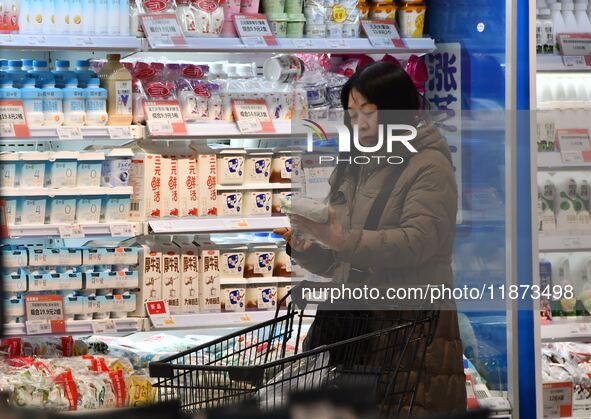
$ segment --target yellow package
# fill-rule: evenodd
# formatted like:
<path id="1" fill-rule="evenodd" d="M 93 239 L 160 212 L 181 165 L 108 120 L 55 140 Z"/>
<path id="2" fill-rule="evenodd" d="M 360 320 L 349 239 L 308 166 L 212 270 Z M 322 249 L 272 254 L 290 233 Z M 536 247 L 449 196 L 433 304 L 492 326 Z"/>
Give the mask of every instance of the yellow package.
<path id="1" fill-rule="evenodd" d="M 154 402 L 155 392 L 148 376 L 137 375 L 133 374 L 128 381 L 128 388 L 130 407 L 136 407 L 145 406 Z"/>
<path id="2" fill-rule="evenodd" d="M 406 37 L 413 37 L 418 38 L 423 36 L 424 24 L 426 9 L 426 5 L 409 2 L 405 2 L 398 11 L 398 24 L 401 32 L 401 36 Z"/>

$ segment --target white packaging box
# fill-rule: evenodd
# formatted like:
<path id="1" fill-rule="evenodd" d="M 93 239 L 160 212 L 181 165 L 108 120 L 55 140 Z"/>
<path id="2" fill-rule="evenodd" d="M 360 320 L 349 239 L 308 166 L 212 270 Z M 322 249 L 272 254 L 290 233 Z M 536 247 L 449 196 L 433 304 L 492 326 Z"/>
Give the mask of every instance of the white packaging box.
<path id="1" fill-rule="evenodd" d="M 217 157 L 217 171 L 218 183 L 221 185 L 236 185 L 244 183 L 245 161 L 245 154 L 247 153 L 243 150 L 222 150 Z"/>
<path id="2" fill-rule="evenodd" d="M 101 152 L 85 152 L 79 154 L 78 158 L 77 177 L 77 187 L 97 187 L 101 186 L 101 175 L 102 163 L 105 159 L 105 154 Z"/>
<path id="3" fill-rule="evenodd" d="M 131 220 L 138 221 L 143 221 L 150 217 L 159 217 L 161 213 L 161 194 L 162 172 L 162 157 L 158 154 L 153 154 L 142 152 L 134 154 L 130 171 L 130 176 L 129 185 L 133 187 L 133 193 L 131 201 Z"/>
<path id="4" fill-rule="evenodd" d="M 222 299 L 221 309 L 225 312 L 241 312 L 246 310 L 246 281 L 242 279 L 221 279 Z"/>
<path id="5" fill-rule="evenodd" d="M 104 222 L 127 221 L 130 219 L 131 200 L 129 197 L 119 196 L 108 196 L 103 199 L 102 208 L 102 215 L 101 217 Z"/>
<path id="6" fill-rule="evenodd" d="M 42 197 L 40 198 L 22 198 L 18 200 L 15 221 L 15 225 L 37 225 L 45 223 L 46 203 L 46 198 Z"/>
<path id="7" fill-rule="evenodd" d="M 195 313 L 199 312 L 199 251 L 198 247 L 188 240 L 179 240 L 175 242 L 180 247 L 181 292 L 180 296 L 181 300 L 181 311 L 185 313 Z"/>
<path id="8" fill-rule="evenodd" d="M 5 188 L 13 188 L 17 186 L 17 181 L 16 183 L 17 175 L 16 176 L 19 157 L 19 152 L 2 152 L 0 155 L 0 187 Z"/>
<path id="9" fill-rule="evenodd" d="M 244 205 L 243 214 L 248 216 L 249 215 L 271 215 L 272 213 L 271 209 L 272 205 L 272 195 L 271 191 L 245 191 L 244 196 Z"/>
<path id="10" fill-rule="evenodd" d="M 46 187 L 55 189 L 58 188 L 71 188 L 76 187 L 77 178 L 78 152 L 64 151 L 50 153 L 47 173 L 45 183 L 46 183 Z"/>
<path id="11" fill-rule="evenodd" d="M 262 151 L 255 151 L 247 154 L 245 162 L 245 172 L 244 183 L 265 183 L 269 182 L 272 158 L 273 154 L 272 152 Z"/>
<path id="12" fill-rule="evenodd" d="M 180 249 L 173 243 L 167 242 L 169 243 L 159 243 L 159 249 L 162 254 L 162 297 L 168 304 L 171 313 L 176 314 L 181 312 L 181 282 L 180 259 Z"/>
<path id="13" fill-rule="evenodd" d="M 87 197 L 77 199 L 76 210 L 76 222 L 79 223 L 97 224 L 100 223 L 102 200 L 100 197 Z"/>
<path id="14" fill-rule="evenodd" d="M 216 158 L 216 154 L 200 154 L 198 157 L 198 173 L 197 177 L 198 181 L 198 191 L 197 195 L 198 199 L 198 216 L 208 216 L 217 215 L 217 179 Z"/>
<path id="15" fill-rule="evenodd" d="M 178 159 L 174 156 L 162 156 L 162 170 L 161 193 L 161 216 L 165 217 L 170 216 L 179 216 L 179 197 L 178 174 Z"/>
<path id="16" fill-rule="evenodd" d="M 222 246 L 220 250 L 220 274 L 223 279 L 234 278 L 244 278 L 245 265 L 248 248 L 247 246 Z"/>
<path id="17" fill-rule="evenodd" d="M 50 153 L 48 152 L 22 152 L 20 155 L 20 167 L 19 174 L 21 188 L 40 188 L 44 187 L 45 182 L 46 166 L 48 162 Z"/>
<path id="18" fill-rule="evenodd" d="M 76 210 L 76 198 L 54 198 L 48 198 L 49 204 L 46 213 L 46 224 L 72 224 L 75 222 Z"/>
<path id="19" fill-rule="evenodd" d="M 18 198 L 4 198 L 5 211 L 6 215 L 6 223 L 8 226 L 12 226 L 16 224 L 16 218 L 17 210 Z"/>
<path id="20" fill-rule="evenodd" d="M 179 216 L 183 217 L 188 216 L 195 216 L 199 215 L 198 210 L 198 165 L 197 158 L 189 156 L 183 156 L 177 159 L 178 169 L 178 181 L 179 203 Z"/>
<path id="21" fill-rule="evenodd" d="M 145 245 L 141 245 L 139 270 L 140 274 L 140 283 L 139 290 L 137 294 L 137 309 L 130 315 L 142 317 L 146 317 L 145 304 L 147 301 L 162 300 L 162 254 L 159 248 L 152 244 L 149 246 Z"/>
<path id="22" fill-rule="evenodd" d="M 238 191 L 234 191 L 230 192 L 221 192 L 218 196 L 218 216 L 239 216 L 242 214 L 243 202 L 243 193 Z"/>
<path id="23" fill-rule="evenodd" d="M 200 250 L 199 259 L 199 270 L 200 274 L 199 289 L 199 294 L 200 298 L 199 303 L 201 312 L 221 311 L 221 305 L 220 272 L 219 273 L 220 259 L 220 254 L 219 250 L 208 248 L 204 248 Z"/>

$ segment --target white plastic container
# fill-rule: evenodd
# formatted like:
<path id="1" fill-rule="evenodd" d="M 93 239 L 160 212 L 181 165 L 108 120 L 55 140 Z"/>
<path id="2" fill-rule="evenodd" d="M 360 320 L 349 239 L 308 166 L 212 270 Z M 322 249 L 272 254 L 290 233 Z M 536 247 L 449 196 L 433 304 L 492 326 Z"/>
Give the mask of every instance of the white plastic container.
<path id="1" fill-rule="evenodd" d="M 86 96 L 85 89 L 79 88 L 77 79 L 72 79 L 65 81 L 65 88 L 62 89 L 64 98 L 63 102 L 64 122 L 64 126 L 77 126 L 75 127 L 86 125 L 86 107 L 85 109 Z"/>
<path id="2" fill-rule="evenodd" d="M 222 245 L 220 252 L 220 274 L 222 278 L 243 278 L 245 269 L 246 258 L 248 247 L 244 246 L 235 247 L 231 246 L 227 247 Z"/>
<path id="3" fill-rule="evenodd" d="M 0 155 L 0 187 L 5 188 L 13 188 L 18 186 L 17 179 L 17 170 L 19 158 L 19 152 L 2 152 Z"/>
<path id="4" fill-rule="evenodd" d="M 246 309 L 254 311 L 259 310 L 271 310 L 276 308 L 277 302 L 277 284 L 272 281 L 267 282 L 258 280 L 247 279 L 246 298 Z"/>
<path id="5" fill-rule="evenodd" d="M 218 215 L 223 217 L 224 216 L 239 216 L 242 214 L 243 206 L 243 193 L 239 191 L 226 191 L 219 193 L 217 201 L 218 203 Z"/>
<path id="6" fill-rule="evenodd" d="M 271 215 L 272 213 L 271 209 L 272 203 L 272 192 L 265 190 L 251 190 L 243 192 L 244 200 L 243 215 Z"/>
<path id="7" fill-rule="evenodd" d="M 223 279 L 220 280 L 222 300 L 221 301 L 221 310 L 224 312 L 243 312 L 246 308 L 246 281 L 243 279 Z"/>
<path id="8" fill-rule="evenodd" d="M 101 184 L 101 172 L 103 163 L 105 159 L 105 154 L 101 152 L 86 152 L 78 154 L 77 173 L 77 178 L 76 183 L 78 187 L 99 187 Z"/>
<path id="9" fill-rule="evenodd" d="M 20 153 L 20 166 L 19 170 L 20 188 L 42 188 L 45 184 L 45 180 L 46 166 L 49 160 L 50 152 L 38 152 L 26 152 Z"/>
<path id="10" fill-rule="evenodd" d="M 68 197 L 64 198 L 60 197 L 48 198 L 49 203 L 46 214 L 46 224 L 72 224 L 75 222 L 76 212 L 76 198 L 72 197 Z"/>
<path id="11" fill-rule="evenodd" d="M 245 165 L 245 158 L 246 152 L 243 150 L 221 150 L 217 156 L 217 177 L 219 185 L 238 185 L 244 183 Z"/>
<path id="12" fill-rule="evenodd" d="M 46 198 L 22 198 L 18 200 L 15 221 L 15 225 L 40 225 L 45 223 L 46 203 Z"/>
<path id="13" fill-rule="evenodd" d="M 245 264 L 245 278 L 262 277 L 271 277 L 273 274 L 275 259 L 277 250 L 277 246 L 254 246 L 248 251 Z"/>
<path id="14" fill-rule="evenodd" d="M 271 163 L 273 152 L 258 151 L 256 152 L 251 152 L 247 154 L 245 164 L 245 174 L 244 183 L 265 183 L 269 182 Z"/>
<path id="15" fill-rule="evenodd" d="M 131 161 L 134 154 L 132 149 L 128 148 L 117 148 L 112 150 L 107 154 L 106 154 L 102 169 L 102 186 L 109 187 L 115 187 L 128 186 L 129 176 L 131 165 Z"/>
<path id="16" fill-rule="evenodd" d="M 129 197 L 117 196 L 108 196 L 103 199 L 102 208 L 102 214 L 101 219 L 105 222 L 110 223 L 108 222 L 128 221 L 130 217 L 130 211 L 131 201 Z"/>
<path id="17" fill-rule="evenodd" d="M 65 151 L 55 152 L 50 153 L 48 166 L 48 172 L 46 178 L 45 187 L 56 189 L 63 188 L 72 188 L 76 186 L 77 180 L 77 168 L 78 164 L 77 160 L 79 153 L 77 152 Z"/>
<path id="18" fill-rule="evenodd" d="M 554 3 L 550 5 L 552 21 L 556 41 L 555 46 L 555 50 L 558 45 L 558 35 L 562 34 L 567 32 L 566 28 L 566 24 L 561 12 L 563 6 L 559 3 Z"/>

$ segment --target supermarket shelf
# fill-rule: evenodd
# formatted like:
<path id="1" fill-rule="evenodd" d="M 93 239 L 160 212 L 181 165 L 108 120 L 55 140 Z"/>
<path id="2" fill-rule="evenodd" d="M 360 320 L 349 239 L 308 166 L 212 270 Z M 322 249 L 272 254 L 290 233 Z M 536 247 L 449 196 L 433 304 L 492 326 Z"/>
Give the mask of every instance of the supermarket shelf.
<path id="1" fill-rule="evenodd" d="M 580 169 L 582 170 L 591 169 L 591 162 L 575 163 L 564 163 L 561 156 L 560 152 L 539 152 L 537 156 L 537 164 L 539 170 L 558 171 L 563 170 L 573 170 Z"/>
<path id="2" fill-rule="evenodd" d="M 367 38 L 360 38 L 328 39 L 320 38 L 277 38 L 277 46 L 245 46 L 239 38 L 186 37 L 186 45 L 167 45 L 163 44 L 150 46 L 150 51 L 182 51 L 205 52 L 262 52 L 266 53 L 289 52 L 311 52 L 334 53 L 362 53 L 369 54 L 373 53 L 406 54 L 424 54 L 434 50 L 435 46 L 434 40 L 430 38 L 405 38 L 406 48 L 388 47 L 373 47 Z"/>
<path id="3" fill-rule="evenodd" d="M 246 184 L 234 185 L 217 185 L 216 188 L 219 191 L 249 190 L 268 189 L 280 190 L 278 189 L 288 190 L 292 189 L 292 183 L 244 183 Z"/>
<path id="4" fill-rule="evenodd" d="M 81 128 L 83 138 L 103 138 L 123 140 L 123 139 L 136 140 L 143 138 L 144 134 L 144 126 L 131 126 L 127 127 L 113 126 L 85 126 Z M 58 127 L 29 127 L 30 138 L 61 141 L 81 141 L 77 139 L 60 139 L 58 135 Z M 129 132 L 126 131 L 129 127 Z"/>
<path id="5" fill-rule="evenodd" d="M 144 233 L 144 223 L 127 223 L 116 223 L 84 224 L 79 225 L 83 228 L 84 237 L 95 236 L 129 237 L 126 231 L 130 232 L 133 237 Z M 67 224 L 48 224 L 46 225 L 17 225 L 8 227 L 9 237 L 14 239 L 18 238 L 35 237 L 63 237 L 74 226 Z"/>
<path id="6" fill-rule="evenodd" d="M 584 251 L 586 250 L 591 251 L 591 232 L 571 231 L 557 231 L 553 232 L 539 232 L 539 252 L 564 251 L 568 252 L 571 251 Z"/>
<path id="7" fill-rule="evenodd" d="M 187 134 L 181 135 L 151 135 L 147 138 L 151 141 L 195 140 L 202 139 L 221 139 L 244 138 L 288 138 L 295 137 L 306 138 L 306 133 L 302 132 L 296 133 L 292 132 L 292 121 L 273 121 L 275 133 L 264 133 L 242 134 L 234 122 L 216 122 L 214 121 L 206 123 L 190 123 L 186 124 L 187 130 Z"/>
<path id="8" fill-rule="evenodd" d="M 78 188 L 63 188 L 59 189 L 43 188 L 0 188 L 0 195 L 8 197 L 20 197 L 43 196 L 55 197 L 56 196 L 102 196 L 125 195 L 130 195 L 134 192 L 132 187 L 89 187 L 85 188 L 82 187 Z"/>
<path id="9" fill-rule="evenodd" d="M 557 54 L 540 54 L 536 56 L 537 70 L 539 72 L 557 72 L 580 71 L 590 71 L 591 67 L 569 66 L 565 65 L 564 61 L 562 56 Z"/>
<path id="10" fill-rule="evenodd" d="M 269 231 L 275 228 L 289 227 L 289 219 L 285 216 L 251 216 L 249 217 L 192 217 L 155 219 L 151 219 L 147 222 L 153 233 L 159 234 L 196 233 L 234 232 L 241 231 Z"/>
<path id="11" fill-rule="evenodd" d="M 23 50 L 30 50 L 32 49 L 40 51 L 46 50 L 50 51 L 57 50 L 88 50 L 95 51 L 99 50 L 122 51 L 139 51 L 142 47 L 142 43 L 141 39 L 131 36 L 109 36 L 87 35 L 46 35 L 24 34 L 5 34 L 0 36 L 0 48 Z"/>
<path id="12" fill-rule="evenodd" d="M 591 316 L 586 317 L 579 317 L 567 319 L 563 318 L 559 318 L 553 319 L 550 323 L 541 325 L 541 336 L 543 341 L 586 341 L 591 342 Z"/>
<path id="13" fill-rule="evenodd" d="M 66 320 L 66 334 L 93 334 L 92 324 L 99 322 L 102 320 Z M 141 331 L 143 319 L 135 318 L 127 318 L 123 319 L 113 319 L 117 327 L 117 332 Z M 5 336 L 26 336 L 26 329 L 24 323 L 12 323 L 3 325 Z"/>

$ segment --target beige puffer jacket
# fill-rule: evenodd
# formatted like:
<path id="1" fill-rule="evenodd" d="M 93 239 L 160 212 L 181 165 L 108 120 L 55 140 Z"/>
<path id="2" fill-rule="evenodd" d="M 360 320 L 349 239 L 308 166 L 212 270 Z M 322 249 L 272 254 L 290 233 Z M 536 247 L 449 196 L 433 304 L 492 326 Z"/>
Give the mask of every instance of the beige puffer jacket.
<path id="1" fill-rule="evenodd" d="M 348 234 L 344 248 L 338 253 L 315 244 L 306 252 L 292 252 L 292 256 L 307 270 L 332 279 L 337 282 L 347 282 L 351 264 L 370 269 L 372 273 L 367 280 L 368 285 L 384 287 L 406 285 L 443 284 L 452 285 L 453 279 L 451 261 L 455 232 L 457 205 L 457 188 L 448 147 L 438 130 L 432 124 L 418 129 L 418 136 L 412 143 L 418 151 L 410 160 L 390 196 L 376 231 L 363 230 L 369 212 L 386 178 L 394 172 L 390 165 L 366 171 L 358 186 L 347 180 L 340 186 L 338 196 L 331 203 Z M 462 411 L 466 406 L 465 380 L 462 357 L 462 349 L 456 312 L 452 310 L 441 311 L 437 330 L 434 339 L 427 349 L 423 372 L 412 416 L 448 413 Z"/>

